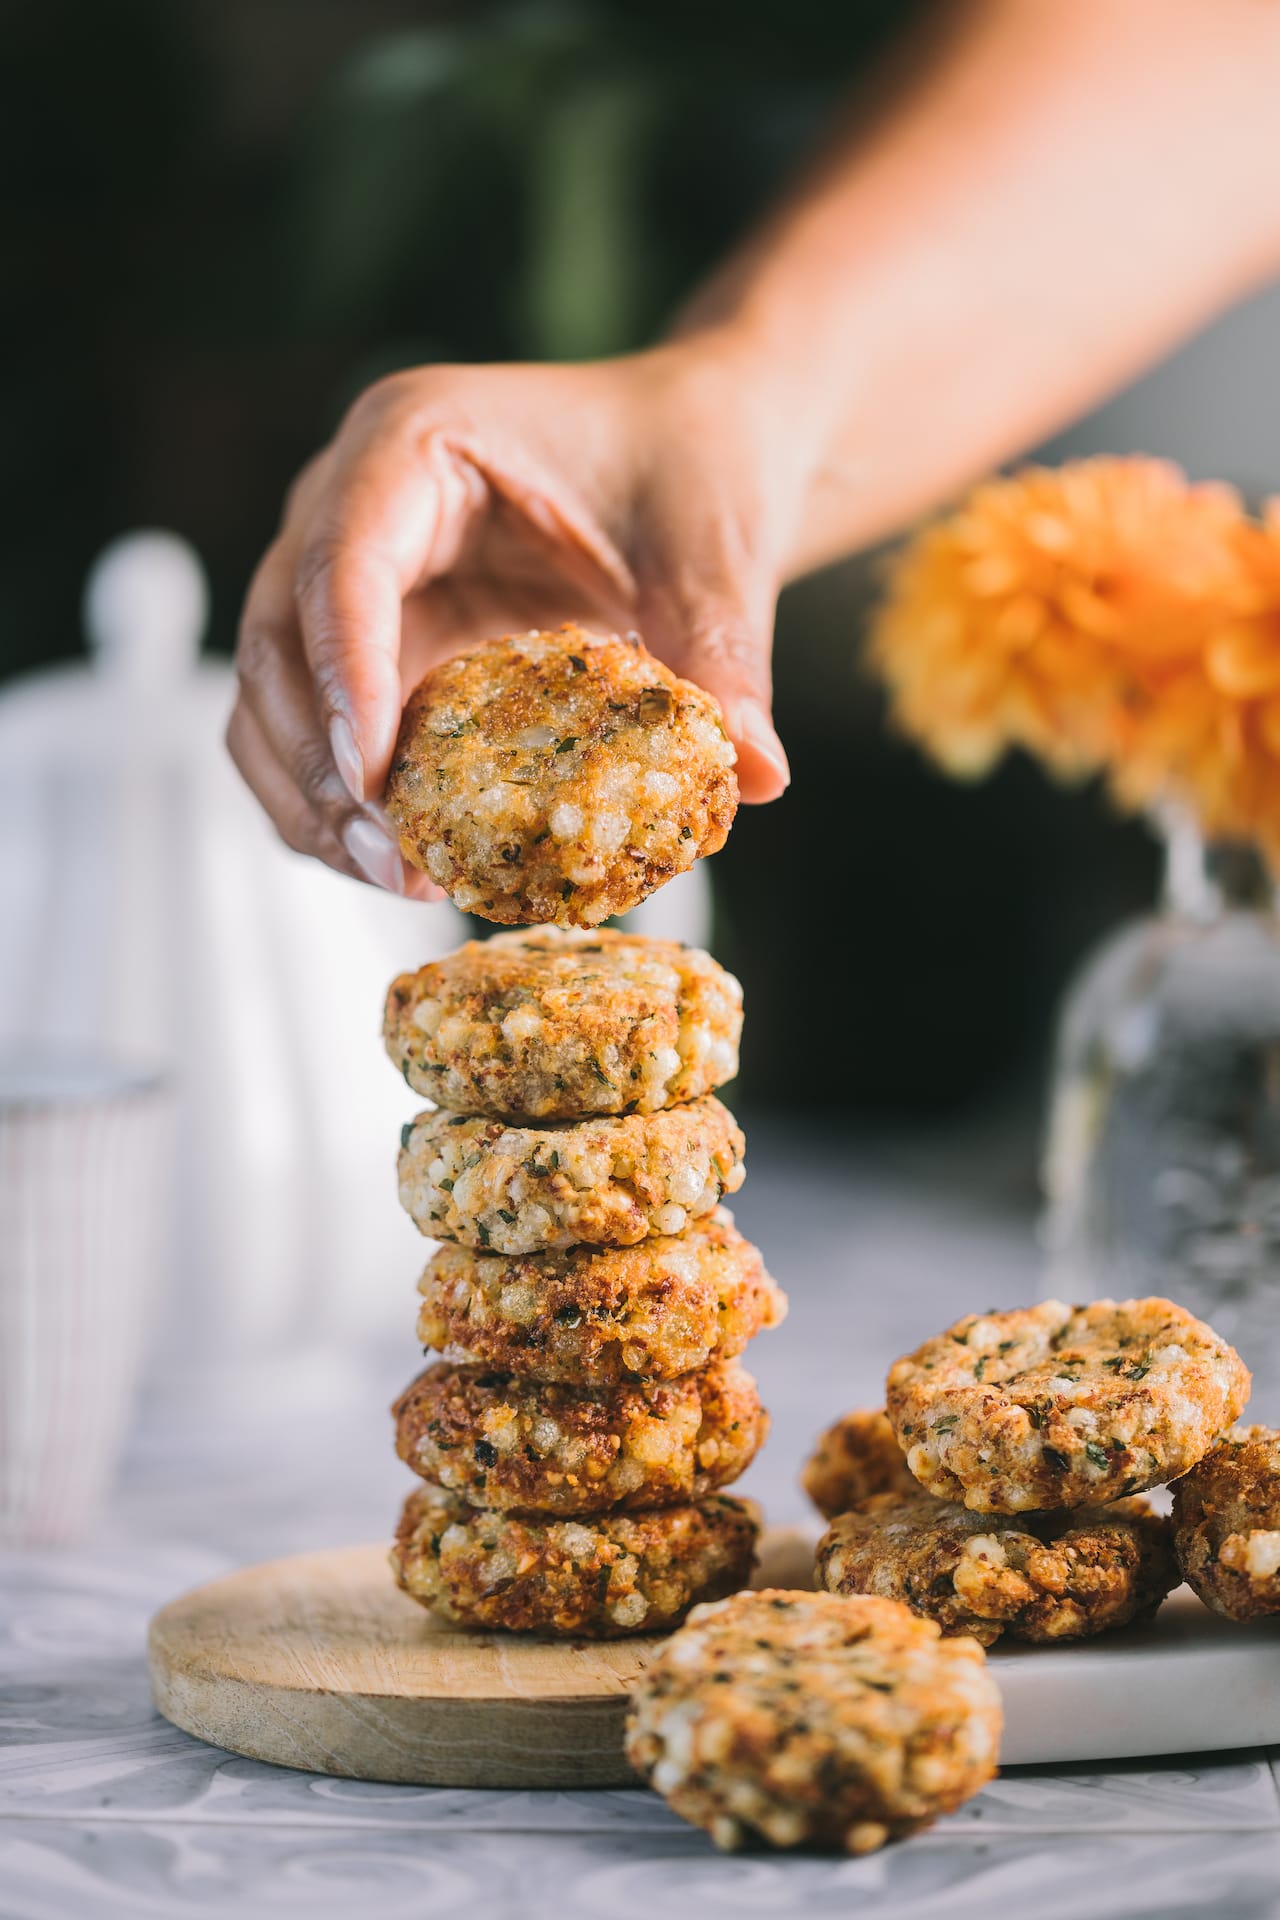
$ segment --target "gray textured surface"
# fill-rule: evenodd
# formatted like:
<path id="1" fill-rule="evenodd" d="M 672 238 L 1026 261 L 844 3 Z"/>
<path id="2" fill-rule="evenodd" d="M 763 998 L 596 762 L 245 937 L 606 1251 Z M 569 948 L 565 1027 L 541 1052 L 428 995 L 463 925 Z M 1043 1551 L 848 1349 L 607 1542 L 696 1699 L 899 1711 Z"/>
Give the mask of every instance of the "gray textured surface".
<path id="1" fill-rule="evenodd" d="M 0 1559 L 0 1920 L 167 1920 L 167 1916 L 466 1916 L 466 1920 L 647 1920 L 663 1904 L 686 1920 L 863 1914 L 977 1920 L 999 1912 L 1055 1920 L 1164 1920 L 1164 1916 L 1269 1920 L 1280 1913 L 1280 1755 L 1251 1752 L 1169 1763 L 1012 1772 L 931 1833 L 862 1861 L 718 1855 L 648 1793 L 538 1794 L 456 1792 L 343 1782 L 260 1765 L 204 1747 L 161 1722 L 148 1705 L 143 1642 L 148 1615 L 173 1594 L 241 1562 L 384 1534 L 406 1479 L 392 1455 L 385 1403 L 412 1370 L 412 1275 L 404 1276 L 407 1339 L 398 1352 L 305 1367 L 271 1385 L 242 1381 L 205 1405 L 153 1406 L 143 1421 L 108 1522 L 87 1547 Z M 1027 1219 L 999 1195 L 1001 1154 L 979 1139 L 933 1156 L 764 1138 L 754 1129 L 749 1180 L 736 1211 L 792 1295 L 791 1318 L 751 1354 L 776 1423 L 768 1451 L 745 1483 L 778 1522 L 806 1517 L 793 1478 L 814 1432 L 841 1407 L 874 1397 L 889 1357 L 969 1307 L 1015 1303 L 1039 1290 L 1035 1249 Z"/>

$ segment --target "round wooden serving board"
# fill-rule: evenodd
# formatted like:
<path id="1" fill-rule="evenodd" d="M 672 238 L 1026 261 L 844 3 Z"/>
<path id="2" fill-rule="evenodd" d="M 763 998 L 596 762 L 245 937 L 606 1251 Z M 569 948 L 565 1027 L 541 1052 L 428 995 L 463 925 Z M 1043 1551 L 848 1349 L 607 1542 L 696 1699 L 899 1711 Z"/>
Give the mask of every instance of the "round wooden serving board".
<path id="1" fill-rule="evenodd" d="M 155 1705 L 170 1722 L 211 1744 L 263 1761 L 345 1777 L 459 1787 L 614 1787 L 636 1783 L 622 1755 L 628 1689 L 662 1641 L 654 1638 L 565 1642 L 453 1629 L 395 1588 L 382 1547 L 358 1547 L 267 1562 L 196 1589 L 163 1609 L 151 1624 L 150 1665 Z M 997 1646 L 989 1657 L 1005 1706 L 1004 1763 L 1089 1761 L 1280 1743 L 1280 1620 L 1239 1627 L 1212 1616 L 1184 1587 L 1166 1603 L 1152 1626 L 1058 1647 Z M 756 1585 L 811 1586 L 813 1543 L 800 1531 L 766 1533 Z"/>
<path id="2" fill-rule="evenodd" d="M 212 1745 L 272 1763 L 346 1777 L 458 1787 L 613 1787 L 637 1783 L 622 1754 L 628 1689 L 662 1641 L 656 1637 L 567 1642 L 455 1628 L 419 1606 L 395 1586 L 383 1547 L 355 1547 L 266 1562 L 202 1586 L 168 1604 L 153 1620 L 148 1642 L 154 1704 L 170 1722 Z M 814 1549 L 804 1533 L 767 1533 L 755 1585 L 811 1586 Z"/>

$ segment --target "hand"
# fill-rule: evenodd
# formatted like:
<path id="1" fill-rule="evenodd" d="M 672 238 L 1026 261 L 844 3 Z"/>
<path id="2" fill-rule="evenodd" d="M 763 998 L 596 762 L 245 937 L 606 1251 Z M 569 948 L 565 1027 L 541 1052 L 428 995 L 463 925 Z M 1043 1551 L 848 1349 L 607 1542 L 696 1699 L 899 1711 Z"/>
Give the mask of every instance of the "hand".
<path id="1" fill-rule="evenodd" d="M 290 491 L 280 532 L 259 566 L 244 608 L 237 658 L 239 695 L 227 735 L 232 757 L 286 842 L 343 872 L 422 899 L 440 897 L 425 877 L 406 867 L 378 808 L 406 695 L 434 663 L 486 637 L 576 619 L 640 633 L 659 658 L 718 697 L 736 750 L 743 800 L 770 801 L 788 784 L 787 761 L 770 719 L 770 654 L 775 596 L 800 497 L 752 369 L 729 336 L 712 331 L 629 358 L 581 366 L 431 367 L 398 374 L 368 389 Z"/>

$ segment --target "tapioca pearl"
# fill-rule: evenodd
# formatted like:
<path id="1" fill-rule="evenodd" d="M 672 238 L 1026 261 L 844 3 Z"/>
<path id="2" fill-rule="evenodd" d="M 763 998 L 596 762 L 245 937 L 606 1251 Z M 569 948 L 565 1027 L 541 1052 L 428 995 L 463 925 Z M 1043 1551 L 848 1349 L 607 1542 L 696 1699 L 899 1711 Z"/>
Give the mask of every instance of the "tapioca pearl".
<path id="1" fill-rule="evenodd" d="M 499 1452 L 507 1453 L 515 1450 L 519 1437 L 519 1423 L 515 1408 L 507 1404 L 486 1409 L 479 1423 L 483 1434 Z"/>
<path id="2" fill-rule="evenodd" d="M 427 997 L 420 1001 L 414 1010 L 412 1022 L 429 1037 L 435 1034 L 441 1022 L 443 1011 L 443 1003 L 438 999 Z"/>
<path id="3" fill-rule="evenodd" d="M 548 817 L 548 826 L 553 837 L 560 842 L 571 842 L 581 834 L 584 824 L 584 816 L 581 809 L 572 803 L 561 801 L 550 810 Z"/>
<path id="4" fill-rule="evenodd" d="M 608 1472 L 612 1491 L 619 1499 L 638 1490 L 644 1482 L 645 1470 L 638 1459 L 623 1456 L 607 1469 L 602 1467 L 599 1478 Z"/>
<path id="5" fill-rule="evenodd" d="M 708 1184 L 706 1168 L 702 1166 L 686 1165 L 675 1170 L 668 1183 L 671 1200 L 686 1207 L 692 1206 L 703 1198 Z"/>
<path id="6" fill-rule="evenodd" d="M 544 1023 L 541 1015 L 534 1006 L 526 1004 L 512 1009 L 501 1021 L 501 1033 L 508 1042 L 515 1044 L 528 1040 L 541 1031 Z"/>
<path id="7" fill-rule="evenodd" d="M 675 1048 L 668 1046 L 661 1046 L 653 1050 L 655 1055 L 652 1062 L 653 1076 L 660 1084 L 665 1085 L 671 1081 L 680 1070 L 681 1063 L 680 1056 Z"/>
<path id="8" fill-rule="evenodd" d="M 509 816 L 513 797 L 517 790 L 501 782 L 484 788 L 474 794 L 471 804 L 473 813 L 477 819 L 488 824 L 506 820 Z"/>
<path id="9" fill-rule="evenodd" d="M 594 815 L 587 832 L 588 843 L 597 854 L 606 854 L 615 852 L 625 844 L 630 831 L 630 821 L 625 813 L 614 811 L 605 811 Z"/>
<path id="10" fill-rule="evenodd" d="M 596 1545 L 596 1537 L 588 1528 L 574 1523 L 566 1523 L 559 1530 L 559 1543 L 570 1559 L 583 1560 L 593 1553 Z"/>
<path id="11" fill-rule="evenodd" d="M 456 1178 L 451 1197 L 454 1207 L 461 1213 L 480 1215 L 488 1207 L 489 1195 L 483 1165 L 460 1173 Z"/>
<path id="12" fill-rule="evenodd" d="M 455 1014 L 438 1018 L 432 1030 L 441 1049 L 445 1051 L 456 1051 L 466 1046 L 471 1036 L 471 1025 L 464 1016 Z"/>
<path id="13" fill-rule="evenodd" d="M 501 1583 L 515 1578 L 518 1571 L 517 1555 L 511 1548 L 496 1548 L 487 1556 L 484 1567 L 484 1581 L 483 1590 L 488 1592 Z"/>
<path id="14" fill-rule="evenodd" d="M 452 873 L 453 865 L 451 857 L 443 843 L 437 841 L 428 848 L 426 856 L 427 871 L 433 879 L 442 884 L 448 881 Z M 478 889 L 464 889 L 473 893 L 478 898 Z"/>
<path id="15" fill-rule="evenodd" d="M 688 1216 L 685 1207 L 674 1204 L 667 1204 L 657 1210 L 654 1220 L 659 1232 L 663 1234 L 677 1234 L 683 1230 Z"/>
<path id="16" fill-rule="evenodd" d="M 522 1211 L 520 1223 L 524 1237 L 539 1244 L 546 1242 L 554 1244 L 553 1231 L 556 1223 L 553 1215 L 546 1209 L 537 1205 L 525 1206 Z"/>
<path id="17" fill-rule="evenodd" d="M 727 1040 L 716 1038 L 711 1041 L 707 1049 L 708 1063 L 711 1071 L 718 1081 L 730 1078 L 736 1073 L 738 1064 L 737 1049 Z"/>
<path id="18" fill-rule="evenodd" d="M 561 1155 L 561 1171 L 566 1173 L 575 1190 L 588 1192 L 606 1185 L 612 1172 L 615 1177 L 624 1178 L 628 1176 L 618 1175 L 607 1144 L 593 1148 L 582 1148 L 566 1163 L 565 1155 Z"/>
<path id="19" fill-rule="evenodd" d="M 498 1311 L 501 1317 L 515 1324 L 529 1324 L 537 1317 L 539 1306 L 537 1290 L 530 1282 L 512 1282 L 502 1287 L 498 1296 Z"/>
<path id="20" fill-rule="evenodd" d="M 610 1616 L 616 1624 L 629 1628 L 641 1625 L 649 1610 L 648 1601 L 639 1591 L 633 1591 L 612 1604 L 609 1609 Z"/>
<path id="21" fill-rule="evenodd" d="M 561 1429 L 558 1423 L 547 1415 L 534 1419 L 530 1429 L 530 1444 L 535 1452 L 541 1455 L 551 1454 L 561 1440 Z"/>

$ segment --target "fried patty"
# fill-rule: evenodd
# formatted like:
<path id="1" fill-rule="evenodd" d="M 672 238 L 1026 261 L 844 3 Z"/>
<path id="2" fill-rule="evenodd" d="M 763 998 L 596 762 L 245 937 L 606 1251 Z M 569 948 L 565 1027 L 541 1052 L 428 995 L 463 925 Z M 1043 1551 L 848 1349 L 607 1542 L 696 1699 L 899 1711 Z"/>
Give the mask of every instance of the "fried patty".
<path id="1" fill-rule="evenodd" d="M 403 1130 L 399 1169 L 400 1201 L 424 1234 L 514 1256 L 576 1245 L 627 1246 L 653 1234 L 678 1234 L 742 1185 L 745 1141 L 731 1114 L 711 1095 L 658 1113 L 522 1127 L 439 1111 L 424 1113 Z"/>
<path id="2" fill-rule="evenodd" d="M 577 1520 L 524 1518 L 471 1508 L 443 1487 L 423 1485 L 405 1503 L 390 1560 L 398 1584 L 416 1600 L 459 1625 L 599 1639 L 662 1631 L 678 1622 L 694 1603 L 733 1592 L 751 1577 L 758 1529 L 749 1507 L 728 1495 L 713 1495 L 694 1505 Z"/>
<path id="3" fill-rule="evenodd" d="M 670 1380 L 740 1353 L 759 1330 L 778 1325 L 786 1313 L 786 1298 L 767 1273 L 758 1250 L 737 1232 L 727 1211 L 720 1209 L 673 1236 L 653 1236 L 629 1248 L 575 1248 L 525 1256 L 491 1255 L 452 1244 L 441 1245 L 419 1281 L 422 1304 L 417 1325 L 419 1342 L 454 1362 L 482 1364 L 528 1378 L 601 1388 L 627 1379 Z"/>
<path id="4" fill-rule="evenodd" d="M 1004 1513 L 1098 1505 L 1177 1477 L 1195 1464 L 1235 1420 L 1248 1397 L 1251 1376 L 1235 1351 L 1200 1320 L 1167 1300 L 1156 1298 L 1073 1306 L 1051 1301 L 1028 1309 L 969 1316 L 893 1365 L 888 1378 L 887 1412 L 914 1477 L 931 1493 L 981 1512 Z"/>
<path id="5" fill-rule="evenodd" d="M 940 1813 L 951 1812 L 995 1774 L 1002 1719 L 999 1695 L 975 1640 L 941 1638 L 937 1628 L 894 1601 L 767 1589 L 699 1607 L 645 1669 L 633 1691 L 626 1750 L 631 1763 L 683 1818 L 704 1829 L 722 1849 L 762 1841 L 777 1848 L 816 1846 L 860 1854 L 927 1825 Z"/>
<path id="6" fill-rule="evenodd" d="M 426 872 L 464 909 L 503 924 L 553 923 L 590 927 L 637 905 L 659 886 L 723 845 L 737 808 L 736 758 L 715 699 L 653 659 L 636 636 L 602 636 L 571 626 L 491 641 L 443 663 L 421 681 L 406 706 L 385 792 L 405 859 Z"/>
<path id="7" fill-rule="evenodd" d="M 1173 1510 L 1176 1549 L 1183 1576 L 1207 1607 L 1232 1620 L 1243 1621 L 1280 1613 L 1280 1430 L 1259 1425 L 1238 1428 L 1173 1486 Z"/>
<path id="8" fill-rule="evenodd" d="M 823 1432 L 802 1471 L 802 1486 L 819 1511 L 830 1520 L 872 1495 L 892 1491 L 919 1491 L 885 1411 L 862 1409 L 848 1412 Z"/>
<path id="9" fill-rule="evenodd" d="M 423 1371 L 393 1406 L 398 1457 L 424 1478 L 438 1483 L 473 1506 L 531 1515 L 584 1515 L 691 1504 L 731 1482 L 743 1473 L 767 1434 L 767 1419 L 752 1377 L 732 1361 L 673 1382 L 632 1383 L 584 1392 L 566 1385 L 532 1382 L 478 1368 L 439 1363 Z"/>
<path id="10" fill-rule="evenodd" d="M 388 993 L 384 1031 L 387 1052 L 411 1088 L 450 1110 L 516 1120 L 561 1120 L 659 1110 L 710 1092 L 736 1075 L 742 1016 L 742 988 L 700 949 L 606 930 L 590 934 L 545 927 L 466 943 L 452 954 L 397 979 Z"/>
<path id="11" fill-rule="evenodd" d="M 1004 1633 L 1024 1641 L 1047 1642 L 1088 1637 L 1151 1615 L 1179 1580 L 1168 1521 L 1139 1500 L 1124 1500 L 1105 1507 L 992 1521 L 916 1489 L 912 1492 L 892 1491 L 872 1496 L 836 1519 L 817 1547 L 817 1584 L 837 1595 L 872 1594 L 901 1601 L 938 1625 L 945 1634 L 968 1634 L 987 1646 Z"/>

